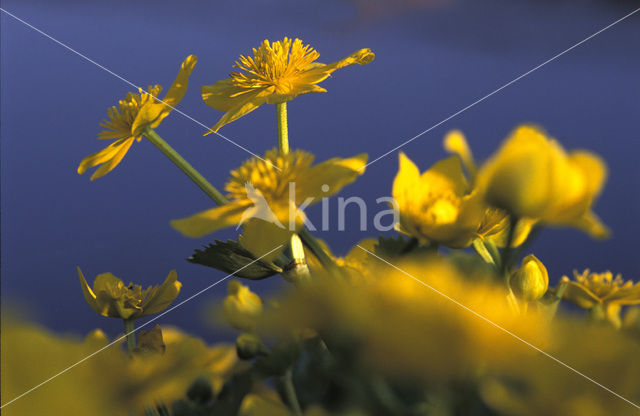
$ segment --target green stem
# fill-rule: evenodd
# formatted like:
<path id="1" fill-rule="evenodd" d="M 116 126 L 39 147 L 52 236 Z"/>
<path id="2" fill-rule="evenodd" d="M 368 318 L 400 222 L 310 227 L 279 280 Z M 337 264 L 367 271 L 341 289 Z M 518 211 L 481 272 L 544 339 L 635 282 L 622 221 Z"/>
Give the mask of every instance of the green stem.
<path id="1" fill-rule="evenodd" d="M 152 143 L 179 168 L 219 206 L 226 204 L 229 201 L 180 155 L 151 128 L 147 127 L 143 132 L 144 136 Z"/>
<path id="2" fill-rule="evenodd" d="M 283 382 L 284 392 L 286 399 L 287 403 L 295 416 L 302 416 L 303 414 L 299 403 L 297 397 L 293 383 L 292 371 L 290 367 L 285 373 L 283 377 Z"/>
<path id="3" fill-rule="evenodd" d="M 503 252 L 501 264 L 501 274 L 505 279 L 506 284 L 507 282 L 507 287 L 509 287 L 509 274 L 510 268 L 512 264 L 512 254 L 513 250 L 512 246 L 515 236 L 516 226 L 518 222 L 518 219 L 511 216 L 509 218 L 509 225 L 508 234 L 507 238 L 506 245 Z"/>
<path id="4" fill-rule="evenodd" d="M 289 153 L 288 129 L 287 116 L 287 106 L 286 102 L 276 104 L 277 114 L 277 122 L 278 144 L 279 149 L 281 154 L 285 154 Z"/>
<path id="5" fill-rule="evenodd" d="M 124 327 L 126 339 L 127 349 L 130 354 L 132 354 L 136 347 L 135 328 L 133 319 L 124 319 Z"/>

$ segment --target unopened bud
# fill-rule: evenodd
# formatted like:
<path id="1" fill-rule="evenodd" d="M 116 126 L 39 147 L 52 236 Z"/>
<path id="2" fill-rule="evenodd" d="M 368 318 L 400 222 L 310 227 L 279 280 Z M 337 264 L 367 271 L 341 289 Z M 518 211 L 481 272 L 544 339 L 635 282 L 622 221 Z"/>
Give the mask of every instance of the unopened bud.
<path id="1" fill-rule="evenodd" d="M 549 282 L 547 269 L 541 261 L 531 254 L 525 257 L 522 262 L 521 267 L 511 275 L 510 282 L 510 286 L 514 294 L 520 299 L 526 301 L 534 301 L 540 299 L 547 291 Z"/>

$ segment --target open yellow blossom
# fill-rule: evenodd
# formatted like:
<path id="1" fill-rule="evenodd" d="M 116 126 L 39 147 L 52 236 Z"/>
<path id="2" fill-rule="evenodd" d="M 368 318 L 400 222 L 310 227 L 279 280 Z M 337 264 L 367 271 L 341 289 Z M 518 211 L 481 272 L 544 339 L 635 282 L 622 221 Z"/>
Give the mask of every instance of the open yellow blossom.
<path id="1" fill-rule="evenodd" d="M 570 301 L 582 308 L 590 310 L 597 306 L 601 307 L 606 316 L 606 318 L 619 327 L 620 321 L 619 315 L 622 306 L 629 305 L 636 305 L 640 304 L 640 283 L 635 283 L 630 280 L 625 282 L 620 274 L 615 276 L 609 271 L 602 273 L 592 273 L 588 268 L 581 273 L 574 271 L 574 280 L 570 280 L 567 276 L 562 277 L 562 282 L 566 282 L 567 286 L 563 294 L 563 298 Z"/>
<path id="2" fill-rule="evenodd" d="M 239 168 L 231 172 L 226 188 L 230 202 L 225 205 L 204 211 L 187 218 L 172 221 L 171 225 L 186 236 L 197 238 L 223 228 L 240 225 L 244 228 L 241 243 L 255 255 L 259 257 L 288 242 L 292 233 L 300 228 L 304 220 L 304 212 L 299 208 L 318 202 L 323 198 L 335 194 L 362 174 L 367 160 L 367 154 L 362 154 L 349 158 L 333 158 L 312 167 L 314 156 L 307 152 L 298 150 L 282 155 L 276 149 L 266 152 L 264 159 L 255 157 L 248 160 Z M 276 251 L 267 258 L 275 257 Z"/>
<path id="3" fill-rule="evenodd" d="M 118 278 L 110 273 L 104 273 L 97 276 L 91 289 L 88 284 L 82 272 L 78 266 L 78 272 L 84 297 L 89 306 L 97 313 L 104 316 L 125 319 L 135 319 L 160 312 L 168 307 L 179 294 L 182 284 L 178 281 L 176 272 L 172 270 L 162 285 L 158 286 L 150 286 L 144 291 L 141 286 L 131 283 L 127 286 Z"/>
<path id="4" fill-rule="evenodd" d="M 270 42 L 265 39 L 257 49 L 253 48 L 253 57 L 241 55 L 234 66 L 241 71 L 231 73 L 230 78 L 221 80 L 212 85 L 202 87 L 202 97 L 206 104 L 217 110 L 226 112 L 211 130 L 217 131 L 223 126 L 243 116 L 264 104 L 277 104 L 286 102 L 302 94 L 327 91 L 317 85 L 338 69 L 355 64 L 363 65 L 371 62 L 375 56 L 370 49 L 362 49 L 339 61 L 329 64 L 323 64 L 315 62 L 321 54 L 308 45 L 304 45 L 300 39 L 291 40 L 285 37 L 282 41 Z"/>
<path id="5" fill-rule="evenodd" d="M 477 237 L 483 239 L 490 239 L 499 247 L 504 247 L 507 243 L 510 221 L 509 215 L 506 211 L 490 206 L 484 207 L 484 215 L 477 228 Z M 451 130 L 445 137 L 443 141 L 443 145 L 446 151 L 459 157 L 466 171 L 472 188 L 476 188 L 476 180 L 478 168 L 471 150 L 463 133 L 458 130 Z M 525 218 L 521 218 L 517 223 L 512 244 L 513 248 L 521 245 L 527 238 L 532 228 L 535 224 L 537 220 Z"/>
<path id="6" fill-rule="evenodd" d="M 114 106 L 108 110 L 109 120 L 104 120 L 100 125 L 106 129 L 98 134 L 98 139 L 117 139 L 106 148 L 83 159 L 78 167 L 78 174 L 82 174 L 92 167 L 102 165 L 91 175 L 91 181 L 105 175 L 116 167 L 124 157 L 135 140 L 141 141 L 143 130 L 147 127 L 156 128 L 162 121 L 181 100 L 185 94 L 188 86 L 188 79 L 197 61 L 196 56 L 190 55 L 185 59 L 175 80 L 162 100 L 158 99 L 162 89 L 160 85 L 149 86 L 147 91 L 139 90 L 139 95 L 129 92 L 124 99 L 119 101 L 118 107 Z"/>
<path id="7" fill-rule="evenodd" d="M 256 322 L 263 310 L 263 305 L 259 296 L 250 290 L 248 286 L 242 285 L 238 280 L 231 280 L 228 285 L 228 296 L 224 299 L 223 306 L 223 315 L 226 322 L 234 328 L 245 331 L 251 331 L 255 329 Z"/>
<path id="8" fill-rule="evenodd" d="M 398 206 L 400 219 L 396 227 L 399 231 L 414 237 L 423 243 L 434 242 L 454 248 L 468 247 L 474 238 L 483 214 L 481 202 L 476 193 L 470 193 L 470 187 L 463 173 L 460 161 L 454 156 L 438 162 L 421 175 L 418 168 L 404 153 L 400 153 L 399 170 L 394 181 L 392 194 Z"/>
<path id="9" fill-rule="evenodd" d="M 591 206 L 601 191 L 607 175 L 606 165 L 600 157 L 587 151 L 574 151 L 567 154 L 560 144 L 550 138 L 541 130 L 535 127 L 526 125 L 517 128 L 505 142 L 500 150 L 483 167 L 478 178 L 479 186 L 483 191 L 488 203 L 502 209 L 519 218 L 526 217 L 539 220 L 543 223 L 554 225 L 566 225 L 578 227 L 596 238 L 605 238 L 608 234 L 608 230 L 591 210 Z"/>

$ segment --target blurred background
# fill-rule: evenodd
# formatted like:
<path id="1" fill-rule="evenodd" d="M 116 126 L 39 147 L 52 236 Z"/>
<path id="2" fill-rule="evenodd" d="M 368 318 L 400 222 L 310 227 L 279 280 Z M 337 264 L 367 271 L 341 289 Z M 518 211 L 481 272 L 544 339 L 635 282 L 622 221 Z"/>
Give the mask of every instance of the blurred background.
<path id="1" fill-rule="evenodd" d="M 304 95 L 289 104 L 289 127 L 292 146 L 315 152 L 318 160 L 367 152 L 372 160 L 639 7 L 639 1 L 431 0 L 317 0 L 181 1 L 43 1 L 3 0 L 2 7 L 137 85 L 171 85 L 181 61 L 191 53 L 200 58 L 180 109 L 208 126 L 222 115 L 202 103 L 198 87 L 227 77 L 238 54 L 247 54 L 263 40 L 297 36 L 320 52 L 322 62 L 332 62 L 367 46 L 377 54 L 372 65 L 342 69 L 322 84 L 329 93 Z M 167 222 L 212 207 L 209 199 L 148 142 L 136 143 L 114 172 L 93 182 L 75 172 L 80 159 L 106 145 L 95 139 L 107 110 L 133 88 L 2 12 L 1 21 L 1 282 L 3 308 L 20 307 L 46 326 L 60 332 L 83 334 L 98 326 L 112 336 L 122 331 L 121 322 L 95 315 L 83 299 L 76 272 L 78 264 L 91 282 L 98 273 L 111 272 L 123 280 L 147 285 L 160 283 L 173 268 L 184 285 L 179 302 L 225 276 L 222 272 L 185 262 L 194 249 L 216 239 L 236 238 L 231 229 L 196 241 L 176 233 Z M 594 209 L 613 230 L 612 239 L 600 243 L 575 230 L 546 229 L 532 249 L 547 266 L 554 282 L 574 269 L 611 270 L 637 282 L 640 278 L 638 247 L 640 200 L 640 132 L 640 12 L 402 148 L 423 170 L 445 155 L 441 143 L 444 134 L 455 127 L 464 130 L 478 161 L 492 153 L 513 127 L 525 121 L 542 125 L 568 148 L 586 148 L 603 155 L 610 167 L 609 183 Z M 203 128 L 175 112 L 156 131 L 220 189 L 231 171 L 250 155 L 214 135 L 203 137 Z M 337 200 L 331 201 L 332 230 L 318 233 L 341 256 L 360 239 L 377 235 L 372 229 L 372 216 L 382 208 L 375 199 L 389 195 L 397 167 L 396 151 L 369 167 L 365 175 L 339 195 L 364 197 L 369 205 L 369 232 L 360 232 L 356 206 L 346 214 L 353 216 L 345 232 L 336 232 Z M 224 283 L 159 319 L 159 324 L 175 324 L 210 341 L 227 337 L 225 332 L 205 324 L 211 307 L 227 293 Z M 220 132 L 259 155 L 276 145 L 275 106 L 264 106 Z M 278 276 L 250 285 L 264 295 L 286 284 Z M 311 221 L 320 220 L 320 206 L 310 210 Z"/>

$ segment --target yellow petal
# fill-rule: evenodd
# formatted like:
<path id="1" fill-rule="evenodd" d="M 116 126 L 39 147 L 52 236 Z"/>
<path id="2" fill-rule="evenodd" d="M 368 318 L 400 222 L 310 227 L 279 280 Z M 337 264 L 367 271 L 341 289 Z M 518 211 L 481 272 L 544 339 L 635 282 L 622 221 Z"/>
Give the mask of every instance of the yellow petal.
<path id="1" fill-rule="evenodd" d="M 109 162 L 113 161 L 114 158 L 119 158 L 115 164 L 108 170 L 100 174 L 96 171 L 91 178 L 91 180 L 104 175 L 115 167 L 126 153 L 133 142 L 133 138 L 124 138 L 114 142 L 102 150 L 84 158 L 79 165 L 77 170 L 78 174 L 84 174 L 89 169 L 95 166 Z M 122 152 L 123 148 L 125 149 L 123 154 Z"/>
<path id="2" fill-rule="evenodd" d="M 84 298 L 87 303 L 96 313 L 102 314 L 101 310 L 98 306 L 96 302 L 96 296 L 87 282 L 80 268 L 81 267 L 77 267 L 79 277 Z"/>
<path id="3" fill-rule="evenodd" d="M 296 181 L 296 202 L 299 204 L 309 197 L 316 198 L 316 203 L 320 198 L 330 196 L 336 194 L 345 186 L 351 183 L 359 176 L 363 174 L 368 159 L 368 155 L 363 153 L 350 158 L 333 158 L 318 164 L 305 171 Z M 325 185 L 326 193 L 322 188 Z"/>
<path id="4" fill-rule="evenodd" d="M 231 78 L 227 78 L 219 81 L 212 85 L 206 85 L 201 87 L 202 98 L 207 105 L 217 110 L 225 112 L 229 111 L 237 105 L 246 101 L 244 95 L 248 94 L 251 91 L 244 88 L 235 86 Z"/>
<path id="5" fill-rule="evenodd" d="M 197 238 L 221 229 L 236 225 L 240 223 L 244 211 L 250 207 L 249 201 L 244 202 L 233 202 L 226 205 L 201 212 L 187 218 L 175 220 L 171 221 L 171 225 L 180 232 L 185 235 L 190 237 Z"/>
<path id="6" fill-rule="evenodd" d="M 153 128 L 157 127 L 162 121 L 183 98 L 187 90 L 189 77 L 197 62 L 197 58 L 193 55 L 189 55 L 183 62 L 176 78 L 162 100 L 162 102 L 154 100 L 155 98 L 160 99 L 160 97 L 149 97 L 149 101 L 140 109 L 132 125 L 131 131 L 133 136 L 140 136 L 143 129 L 149 126 Z"/>
<path id="7" fill-rule="evenodd" d="M 117 147 L 117 151 L 112 158 L 103 163 L 93 174 L 90 179 L 94 180 L 101 177 L 105 175 L 115 168 L 119 164 L 126 154 L 133 143 L 135 138 L 128 138 Z"/>
<path id="8" fill-rule="evenodd" d="M 567 285 L 564 293 L 563 294 L 563 299 L 568 300 L 574 303 L 580 307 L 585 309 L 589 309 L 599 303 L 599 298 L 594 294 L 586 288 L 580 284 L 569 280 L 565 277 L 562 281 L 567 281 Z"/>
<path id="9" fill-rule="evenodd" d="M 447 152 L 457 155 L 460 159 L 472 180 L 476 177 L 477 169 L 472 153 L 462 132 L 458 130 L 453 130 L 446 134 L 444 141 L 444 147 Z"/>
<path id="10" fill-rule="evenodd" d="M 594 212 L 589 211 L 580 217 L 572 221 L 569 225 L 571 225 L 586 232 L 588 234 L 594 238 L 599 239 L 605 239 L 609 238 L 611 234 L 611 230 L 606 226 Z"/>
<path id="11" fill-rule="evenodd" d="M 361 65 L 365 65 L 373 61 L 376 55 L 368 48 L 364 48 L 357 51 L 345 58 L 336 62 L 327 65 L 315 64 L 301 74 L 298 79 L 299 83 L 313 84 L 318 83 L 326 79 L 330 74 L 338 69 L 355 64 Z"/>
<path id="12" fill-rule="evenodd" d="M 193 55 L 189 55 L 183 62 L 176 78 L 164 97 L 163 102 L 173 107 L 174 107 L 183 99 L 188 87 L 188 80 L 197 62 L 197 57 Z M 169 112 L 172 110 L 165 106 L 165 111 Z"/>
<path id="13" fill-rule="evenodd" d="M 212 128 L 213 132 L 217 132 L 221 127 L 232 122 L 256 109 L 267 101 L 268 96 L 273 92 L 273 86 L 265 89 L 258 89 L 241 94 L 238 99 L 227 97 L 220 97 L 221 100 L 234 100 L 234 105 L 229 108 L 229 109 Z M 212 133 L 208 131 L 205 135 Z"/>
<path id="14" fill-rule="evenodd" d="M 417 183 L 419 182 L 420 174 L 418 167 L 401 151 L 399 154 L 399 170 L 394 180 L 392 193 L 395 200 L 401 207 L 410 200 L 412 195 L 415 191 Z"/>
<path id="15" fill-rule="evenodd" d="M 175 270 L 172 270 L 167 277 L 162 285 L 150 296 L 141 304 L 143 311 L 141 316 L 144 316 L 160 312 L 169 306 L 178 295 L 182 286 L 181 282 L 177 281 L 177 274 Z"/>
<path id="16" fill-rule="evenodd" d="M 463 172 L 460 160 L 455 156 L 441 160 L 436 163 L 428 170 L 422 174 L 420 181 L 425 189 L 431 192 L 443 192 L 452 191 L 455 195 L 462 196 L 467 192 L 468 184 Z"/>

